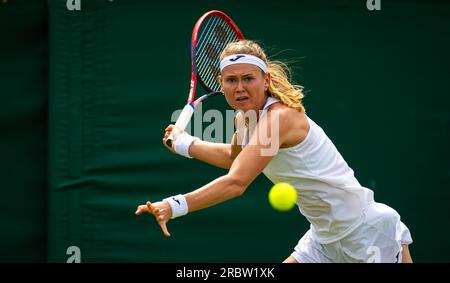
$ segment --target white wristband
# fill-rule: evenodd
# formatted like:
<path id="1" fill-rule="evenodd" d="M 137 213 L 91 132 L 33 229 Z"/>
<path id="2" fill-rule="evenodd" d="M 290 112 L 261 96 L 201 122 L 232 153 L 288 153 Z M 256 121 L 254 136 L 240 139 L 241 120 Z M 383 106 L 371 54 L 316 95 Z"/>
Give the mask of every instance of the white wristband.
<path id="1" fill-rule="evenodd" d="M 167 201 L 171 207 L 172 211 L 172 214 L 171 219 L 173 219 L 180 216 L 186 215 L 188 212 L 188 207 L 187 202 L 184 196 L 185 195 L 180 194 L 179 195 L 168 197 L 170 198 L 166 198 L 162 201 Z"/>
<path id="2" fill-rule="evenodd" d="M 186 133 L 182 133 L 181 135 L 176 138 L 174 144 L 174 148 L 175 152 L 179 154 L 188 158 L 192 158 L 189 154 L 189 148 L 192 143 L 197 140 L 199 140 L 199 138 L 190 135 Z"/>

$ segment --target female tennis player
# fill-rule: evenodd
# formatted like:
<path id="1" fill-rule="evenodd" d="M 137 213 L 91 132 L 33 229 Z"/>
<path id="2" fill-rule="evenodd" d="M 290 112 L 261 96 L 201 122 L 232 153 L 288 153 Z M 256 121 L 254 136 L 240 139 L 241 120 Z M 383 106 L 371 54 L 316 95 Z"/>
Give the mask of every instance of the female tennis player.
<path id="1" fill-rule="evenodd" d="M 309 262 L 412 262 L 408 247 L 412 240 L 408 228 L 401 222 L 399 214 L 388 206 L 374 201 L 373 191 L 360 185 L 354 174 L 332 142 L 318 125 L 306 115 L 302 102 L 302 87 L 290 84 L 283 64 L 268 60 L 262 48 L 253 41 L 245 40 L 228 44 L 221 54 L 219 81 L 228 104 L 235 110 L 243 110 L 235 118 L 236 131 L 230 144 L 221 144 L 202 141 L 171 125 L 166 128 L 163 143 L 167 147 L 165 142 L 170 133 L 174 136 L 171 151 L 190 158 L 195 158 L 218 167 L 229 168 L 229 173 L 190 193 L 176 195 L 155 203 L 148 202 L 144 205 L 139 205 L 136 211 L 137 215 L 147 212 L 153 214 L 165 235 L 170 236 L 166 225 L 169 220 L 228 200 L 242 195 L 255 178 L 262 172 L 274 183 L 285 182 L 292 184 L 297 189 L 299 210 L 311 224 L 310 228 L 300 240 L 290 256 L 285 259 L 285 263 Z M 257 118 L 252 131 L 252 122 L 245 113 L 255 112 Z M 275 146 L 275 154 L 261 154 L 270 151 Z M 267 133 L 268 140 L 263 140 L 261 132 Z"/>

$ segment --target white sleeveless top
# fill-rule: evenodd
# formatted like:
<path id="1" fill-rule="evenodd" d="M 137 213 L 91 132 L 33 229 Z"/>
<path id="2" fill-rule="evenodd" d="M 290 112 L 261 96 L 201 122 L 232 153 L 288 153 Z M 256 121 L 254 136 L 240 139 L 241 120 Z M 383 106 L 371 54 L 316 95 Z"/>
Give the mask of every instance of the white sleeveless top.
<path id="1" fill-rule="evenodd" d="M 263 172 L 273 183 L 286 182 L 294 186 L 297 191 L 297 204 L 301 212 L 311 224 L 311 229 L 314 239 L 323 244 L 337 241 L 351 233 L 364 219 L 364 212 L 373 201 L 373 191 L 361 186 L 355 177 L 353 171 L 347 164 L 332 142 L 318 125 L 308 117 L 309 130 L 304 140 L 295 146 L 287 148 L 280 148 L 278 152 L 265 168 Z M 275 98 L 269 97 L 264 107 L 261 117 L 267 112 L 269 106 L 279 101 Z M 243 148 L 248 142 L 248 128 L 244 133 Z"/>

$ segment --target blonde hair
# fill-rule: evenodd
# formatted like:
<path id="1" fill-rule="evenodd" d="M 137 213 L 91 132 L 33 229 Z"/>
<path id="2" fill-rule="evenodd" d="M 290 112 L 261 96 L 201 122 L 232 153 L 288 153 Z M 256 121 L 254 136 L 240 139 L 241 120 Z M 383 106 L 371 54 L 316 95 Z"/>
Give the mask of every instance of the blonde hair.
<path id="1" fill-rule="evenodd" d="M 306 112 L 302 102 L 304 95 L 302 91 L 304 87 L 292 84 L 289 80 L 290 70 L 288 66 L 282 62 L 278 61 L 272 61 L 268 60 L 266 55 L 262 48 L 256 42 L 249 40 L 241 40 L 241 41 L 229 43 L 221 53 L 220 60 L 221 60 L 227 56 L 235 54 L 249 54 L 258 57 L 266 63 L 270 77 L 267 93 L 271 96 L 278 99 L 288 107 L 296 109 L 301 112 Z"/>

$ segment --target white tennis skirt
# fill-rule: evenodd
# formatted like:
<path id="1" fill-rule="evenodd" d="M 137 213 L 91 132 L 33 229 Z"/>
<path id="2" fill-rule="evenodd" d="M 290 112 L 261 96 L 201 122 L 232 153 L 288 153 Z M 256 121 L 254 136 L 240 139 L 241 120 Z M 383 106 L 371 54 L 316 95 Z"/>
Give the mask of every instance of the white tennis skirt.
<path id="1" fill-rule="evenodd" d="M 365 220 L 351 233 L 338 241 L 327 244 L 321 244 L 314 240 L 314 236 L 310 230 L 299 240 L 298 244 L 291 255 L 295 258 L 297 262 L 304 263 L 364 262 L 371 263 L 393 263 L 402 261 L 402 245 L 408 245 L 412 243 L 411 235 L 409 230 L 400 220 L 400 216 L 393 208 L 381 203 L 374 203 L 367 208 L 365 216 Z"/>

